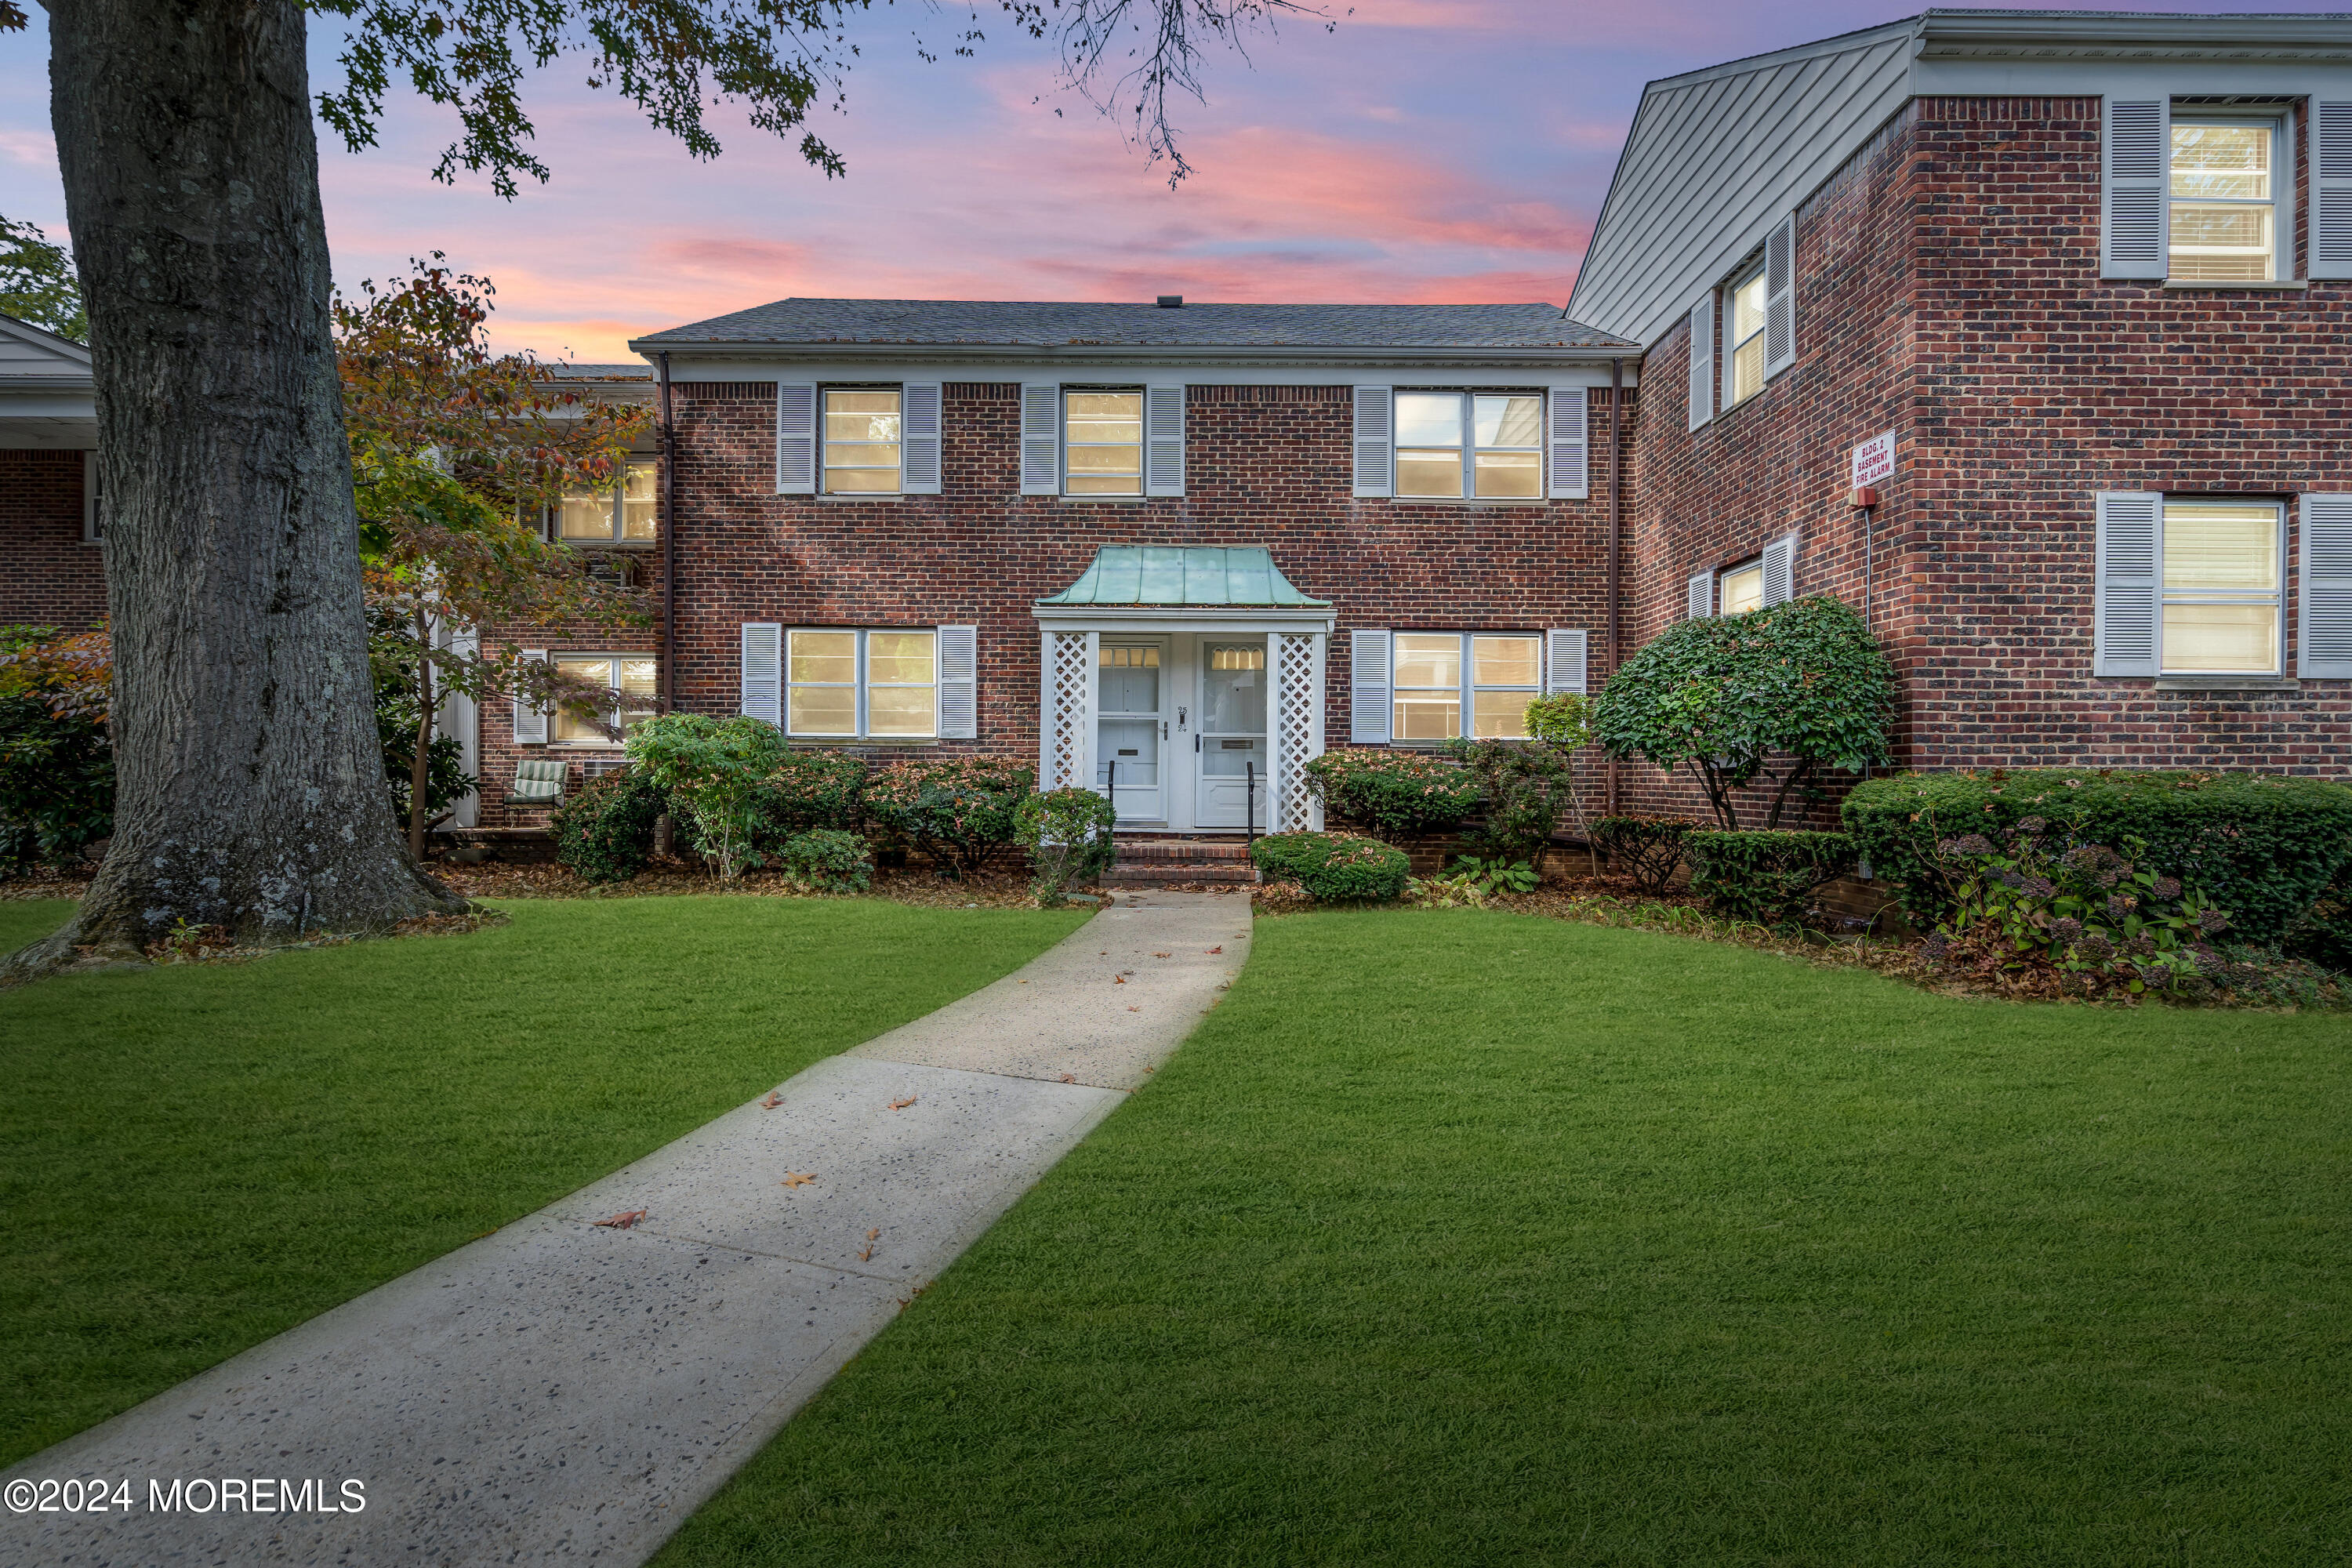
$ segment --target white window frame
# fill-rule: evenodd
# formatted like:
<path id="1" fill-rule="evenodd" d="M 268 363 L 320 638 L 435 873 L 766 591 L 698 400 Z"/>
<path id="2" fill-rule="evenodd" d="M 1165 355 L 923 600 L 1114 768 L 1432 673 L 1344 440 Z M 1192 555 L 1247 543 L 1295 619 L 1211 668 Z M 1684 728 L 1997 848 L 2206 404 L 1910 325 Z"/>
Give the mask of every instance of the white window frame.
<path id="1" fill-rule="evenodd" d="M 612 484 L 600 491 L 573 493 L 602 496 L 608 504 L 609 532 L 605 535 L 573 536 L 562 532 L 562 502 L 546 510 L 542 523 L 543 536 L 551 542 L 582 547 L 650 550 L 658 542 L 661 524 L 658 458 L 653 454 L 626 454 Z M 633 538 L 625 536 L 625 500 L 628 475 L 633 468 L 649 473 L 654 491 L 653 533 L 647 538 Z"/>
<path id="2" fill-rule="evenodd" d="M 1736 270 L 1719 290 L 1721 317 L 1718 334 L 1721 343 L 1721 386 L 1717 414 L 1726 413 L 1761 393 L 1772 378 L 1768 331 L 1771 299 L 1766 256 L 1759 250 L 1749 263 Z M 1743 337 L 1738 331 L 1738 298 L 1741 289 L 1751 284 L 1759 285 L 1763 301 L 1755 330 Z M 1738 351 L 1751 342 L 1758 344 L 1759 377 L 1755 386 L 1742 395 L 1737 384 Z"/>
<path id="3" fill-rule="evenodd" d="M 1765 576 L 1761 554 L 1719 568 L 1715 574 L 1715 614 L 1721 616 L 1748 611 L 1736 612 L 1729 608 L 1727 579 L 1752 572 L 1757 579 L 1756 603 L 1752 609 L 1764 608 Z"/>
<path id="4" fill-rule="evenodd" d="M 103 544 L 103 537 L 98 511 L 99 493 L 99 468 L 96 450 L 85 450 L 82 454 L 83 499 L 81 543 L 96 547 Z"/>
<path id="5" fill-rule="evenodd" d="M 804 626 L 783 628 L 780 713 L 781 723 L 789 738 L 816 741 L 918 744 L 939 741 L 941 725 L 940 628 L 935 626 L 861 627 Z M 855 635 L 854 715 L 855 728 L 852 731 L 803 731 L 793 727 L 792 694 L 796 687 L 839 689 L 845 683 L 799 681 L 793 678 L 793 639 L 799 635 L 840 635 L 845 633 Z M 874 682 L 869 675 L 868 639 L 876 635 L 924 635 L 932 640 L 932 679 L 929 683 Z M 929 735 L 873 734 L 870 730 L 870 692 L 877 685 L 892 688 L 928 689 L 933 692 L 933 726 Z"/>
<path id="6" fill-rule="evenodd" d="M 820 383 L 816 388 L 815 471 L 819 493 L 854 499 L 895 499 L 906 493 L 907 396 L 904 384 Z M 835 465 L 828 460 L 827 450 L 831 444 L 826 400 L 834 393 L 874 393 L 889 392 L 898 397 L 898 437 L 891 445 L 898 458 L 891 470 L 897 478 L 892 489 L 886 490 L 835 490 L 831 488 L 829 475 Z M 863 471 L 878 471 L 866 465 L 856 465 Z"/>
<path id="7" fill-rule="evenodd" d="M 1401 386 L 1392 389 L 1390 419 L 1391 495 L 1393 500 L 1429 503 L 1525 504 L 1541 502 L 1549 497 L 1549 457 L 1545 437 L 1549 429 L 1549 398 L 1546 387 L 1492 387 L 1481 388 Z M 1402 491 L 1398 453 L 1406 447 L 1401 437 L 1402 420 L 1397 411 L 1400 400 L 1411 396 L 1446 396 L 1460 398 L 1460 489 L 1457 495 L 1423 495 Z M 1480 397 L 1533 397 L 1538 404 L 1537 437 L 1532 443 L 1480 447 L 1476 439 L 1476 399 Z M 1480 496 L 1475 493 L 1476 458 L 1479 452 L 1528 452 L 1537 456 L 1535 493 L 1526 496 Z M 1414 450 L 1437 450 L 1433 447 L 1414 447 Z"/>
<path id="8" fill-rule="evenodd" d="M 1413 747 L 1432 747 L 1447 743 L 1442 740 L 1403 738 L 1398 735 L 1397 703 L 1405 693 L 1444 692 L 1449 688 L 1405 687 L 1398 679 L 1399 639 L 1409 637 L 1458 637 L 1458 680 L 1454 690 L 1457 701 L 1457 736 L 1475 739 L 1476 699 L 1479 692 L 1521 692 L 1531 702 L 1543 694 L 1549 640 L 1543 632 L 1490 628 L 1458 632 L 1394 627 L 1387 632 L 1389 643 L 1388 694 L 1390 744 Z M 1477 682 L 1475 669 L 1475 643 L 1478 638 L 1528 639 L 1536 644 L 1535 680 L 1530 684 Z M 1517 740 L 1529 738 L 1522 734 L 1490 738 Z"/>
<path id="9" fill-rule="evenodd" d="M 2285 589 L 2288 572 L 2285 506 L 2272 497 L 2234 497 L 2209 494 L 2165 494 L 2158 499 L 2159 527 L 2157 555 L 2157 678 L 2271 679 L 2284 678 L 2286 638 Z M 2271 590 L 2176 589 L 2168 586 L 2164 565 L 2169 514 L 2175 510 L 2200 506 L 2270 507 L 2275 514 L 2273 541 L 2274 584 Z M 2164 633 L 2165 609 L 2176 604 L 2247 604 L 2269 605 L 2273 613 L 2274 634 L 2272 664 L 2266 670 L 2211 670 L 2173 667 L 2167 650 Z"/>
<path id="10" fill-rule="evenodd" d="M 2233 110 L 2224 106 L 2191 105 L 2184 108 L 2175 104 L 2166 121 L 2164 143 L 2165 165 L 2162 191 L 2165 208 L 2164 268 L 2167 279 L 2191 286 L 2226 288 L 2250 280 L 2184 279 L 2174 272 L 2173 210 L 2180 205 L 2268 207 L 2273 216 L 2269 275 L 2256 283 L 2291 280 L 2294 257 L 2293 201 L 2295 174 L 2290 115 L 2282 108 Z M 2173 195 L 2172 131 L 2185 124 L 2266 129 L 2270 135 L 2270 196 L 2265 202 L 2249 198 L 2178 197 Z"/>
<path id="11" fill-rule="evenodd" d="M 1093 384 L 1063 383 L 1057 388 L 1056 416 L 1057 458 L 1060 468 L 1060 491 L 1066 500 L 1121 503 L 1144 500 L 1147 493 L 1150 441 L 1148 389 L 1140 384 Z M 1137 399 L 1136 488 L 1134 491 L 1075 491 L 1069 487 L 1073 475 L 1068 457 L 1073 444 L 1092 447 L 1116 447 L 1118 443 L 1072 443 L 1069 435 L 1071 421 L 1069 403 L 1073 396 L 1102 395 L 1133 395 Z"/>
<path id="12" fill-rule="evenodd" d="M 617 694 L 623 693 L 620 666 L 624 660 L 646 662 L 655 665 L 656 689 L 644 699 L 646 706 L 635 715 L 639 721 L 658 712 L 659 689 L 658 656 L 649 651 L 615 651 L 551 649 L 546 655 L 551 668 L 597 659 L 607 660 L 607 688 Z M 567 718 L 560 703 L 551 705 L 548 714 L 548 745 L 564 748 L 616 748 L 625 744 L 630 710 L 616 700 L 615 714 L 621 718 L 622 736 L 616 739 L 601 735 L 590 738 L 559 736 L 558 730 Z"/>

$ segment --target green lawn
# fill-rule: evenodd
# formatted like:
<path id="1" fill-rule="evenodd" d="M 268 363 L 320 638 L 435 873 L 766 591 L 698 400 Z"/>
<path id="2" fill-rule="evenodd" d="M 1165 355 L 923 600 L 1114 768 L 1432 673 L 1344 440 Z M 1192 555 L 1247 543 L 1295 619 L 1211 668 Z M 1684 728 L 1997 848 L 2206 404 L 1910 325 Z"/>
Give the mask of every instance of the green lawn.
<path id="1" fill-rule="evenodd" d="M 26 1455 L 614 1170 L 815 1061 L 941 1005 L 1021 964 L 1076 928 L 1078 913 L 919 909 L 882 901 L 704 898 L 516 902 L 510 926 L 457 938 L 360 943 L 236 966 L 184 966 L 57 980 L 0 995 L 0 1463 Z M 55 929 L 70 906 L 0 901 L 0 943 L 12 948 Z"/>
<path id="2" fill-rule="evenodd" d="M 1329 914 L 1260 922 L 1250 968 L 1190 1044 L 861 1356 L 671 1545 L 663 1566 L 747 1563 L 2318 1563 L 2352 1552 L 2352 1032 L 2342 1016 L 2096 1010 L 1961 1002 L 1734 948 L 1485 912 Z"/>

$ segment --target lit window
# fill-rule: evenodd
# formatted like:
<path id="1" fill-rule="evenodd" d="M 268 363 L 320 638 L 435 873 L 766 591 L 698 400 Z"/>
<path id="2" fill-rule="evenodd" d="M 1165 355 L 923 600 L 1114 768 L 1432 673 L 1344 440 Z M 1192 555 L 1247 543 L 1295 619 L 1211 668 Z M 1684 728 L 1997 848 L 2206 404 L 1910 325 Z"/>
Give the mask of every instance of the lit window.
<path id="1" fill-rule="evenodd" d="M 1065 395 L 1066 493 L 1073 495 L 1141 495 L 1141 471 L 1143 399 L 1141 392 L 1066 391 Z"/>
<path id="2" fill-rule="evenodd" d="M 1760 263 L 1756 271 L 1728 288 L 1725 304 L 1727 360 L 1726 407 L 1738 404 L 1762 389 L 1766 380 L 1765 335 L 1767 276 Z"/>
<path id="3" fill-rule="evenodd" d="M 610 707 L 601 714 L 586 717 L 558 704 L 552 718 L 552 740 L 560 744 L 617 745 L 621 737 L 610 732 L 616 728 L 622 734 L 655 712 L 656 693 L 656 659 L 646 655 L 553 655 L 552 663 L 557 674 L 606 689 L 612 693 Z"/>
<path id="4" fill-rule="evenodd" d="M 826 389 L 824 394 L 824 469 L 825 492 L 835 494 L 896 494 L 901 489 L 901 454 L 900 391 L 894 389 Z"/>
<path id="5" fill-rule="evenodd" d="M 2281 670 L 2281 509 L 2272 502 L 2166 501 L 2163 513 L 2160 668 L 2164 674 L 2275 674 Z"/>
<path id="6" fill-rule="evenodd" d="M 1538 394 L 1481 394 L 1409 392 L 1396 395 L 1396 496 L 1424 499 L 1538 499 L 1543 491 L 1542 440 L 1543 400 Z"/>
<path id="7" fill-rule="evenodd" d="M 656 539 L 657 506 L 656 466 L 652 458 L 626 460 L 614 485 L 605 488 L 567 491 L 557 510 L 557 535 L 565 542 L 600 543 L 651 543 Z"/>
<path id="8" fill-rule="evenodd" d="M 2277 229 L 2275 164 L 2279 132 L 2275 121 L 2231 121 L 2175 119 L 2171 124 L 2168 278 L 2187 281 L 2268 281 L 2276 277 Z"/>
<path id="9" fill-rule="evenodd" d="M 1392 637 L 1392 740 L 1401 742 L 1437 742 L 1459 738 L 1466 704 L 1475 738 L 1524 739 L 1526 706 L 1540 692 L 1541 638 L 1532 634 L 1398 633 Z"/>
<path id="10" fill-rule="evenodd" d="M 929 739 L 938 734 L 937 650 L 935 631 L 796 629 L 787 635 L 787 730 L 791 735 L 821 738 Z"/>
<path id="11" fill-rule="evenodd" d="M 1718 579 L 1719 614 L 1728 616 L 1756 610 L 1762 606 L 1763 579 L 1761 561 L 1724 571 Z"/>

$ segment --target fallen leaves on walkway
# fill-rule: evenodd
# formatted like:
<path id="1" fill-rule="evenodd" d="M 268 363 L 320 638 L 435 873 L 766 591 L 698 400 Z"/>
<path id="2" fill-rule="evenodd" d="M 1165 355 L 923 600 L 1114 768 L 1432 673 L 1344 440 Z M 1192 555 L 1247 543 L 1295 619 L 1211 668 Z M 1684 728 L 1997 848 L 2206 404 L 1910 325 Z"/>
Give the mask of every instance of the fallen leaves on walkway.
<path id="1" fill-rule="evenodd" d="M 1205 951 L 1210 955 L 1214 955 L 1221 954 L 1223 951 L 1222 944 Z"/>
<path id="2" fill-rule="evenodd" d="M 871 1259 L 879 1233 L 878 1228 L 869 1230 L 866 1237 L 867 1246 L 857 1255 L 860 1261 L 867 1261 Z"/>
<path id="3" fill-rule="evenodd" d="M 648 1210 L 639 1209 L 623 1213 L 593 1223 L 596 1226 L 625 1229 L 633 1226 L 646 1216 Z"/>
<path id="4" fill-rule="evenodd" d="M 780 1184 L 792 1188 L 814 1183 L 817 1177 L 813 1173 L 789 1173 Z"/>
<path id="5" fill-rule="evenodd" d="M 1114 976 L 1114 984 L 1121 985 L 1127 984 L 1126 976 L 1123 974 Z"/>
<path id="6" fill-rule="evenodd" d="M 1167 959 L 1172 956 L 1172 952 L 1155 952 L 1152 956 L 1159 959 Z"/>
<path id="7" fill-rule="evenodd" d="M 760 1102 L 762 1108 L 771 1110 L 778 1108 L 783 1100 L 780 1091 L 772 1091 L 763 1100 Z"/>
<path id="8" fill-rule="evenodd" d="M 1139 1006 L 1130 1005 L 1126 1009 L 1131 1013 L 1139 1013 Z"/>
<path id="9" fill-rule="evenodd" d="M 919 1096 L 909 1096 L 905 1099 L 890 1102 L 889 1108 L 895 1111 L 909 1107 L 917 1103 Z"/>
<path id="10" fill-rule="evenodd" d="M 1075 1083 L 1075 1074 L 1066 1073 L 1060 1077 L 1059 1081 L 1066 1083 Z"/>

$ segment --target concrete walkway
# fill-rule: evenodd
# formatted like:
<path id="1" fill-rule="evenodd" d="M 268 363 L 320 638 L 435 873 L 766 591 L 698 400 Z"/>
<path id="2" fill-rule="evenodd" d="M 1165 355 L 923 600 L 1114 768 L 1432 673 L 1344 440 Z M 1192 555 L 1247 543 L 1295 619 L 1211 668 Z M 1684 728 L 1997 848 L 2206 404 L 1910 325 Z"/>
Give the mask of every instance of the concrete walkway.
<path id="1" fill-rule="evenodd" d="M 1155 893 L 1123 900 L 1017 973 L 864 1046 L 811 1067 L 781 1088 L 775 1106 L 750 1103 L 562 1201 L 253 1349 L 6 1472 L 15 1478 L 128 1481 L 132 1506 L 101 1514 L 17 1513 L 0 1514 L 0 1563 L 93 1565 L 299 1563 L 439 1565 L 642 1562 L 864 1344 L 1172 1051 L 1239 971 L 1249 949 L 1247 897 Z M 179 1511 L 151 1508 L 151 1481 L 167 1497 L 183 1482 Z M 224 1511 L 215 1500 L 226 1479 L 245 1501 Z M 593 1223 L 642 1209 L 630 1229 Z"/>

